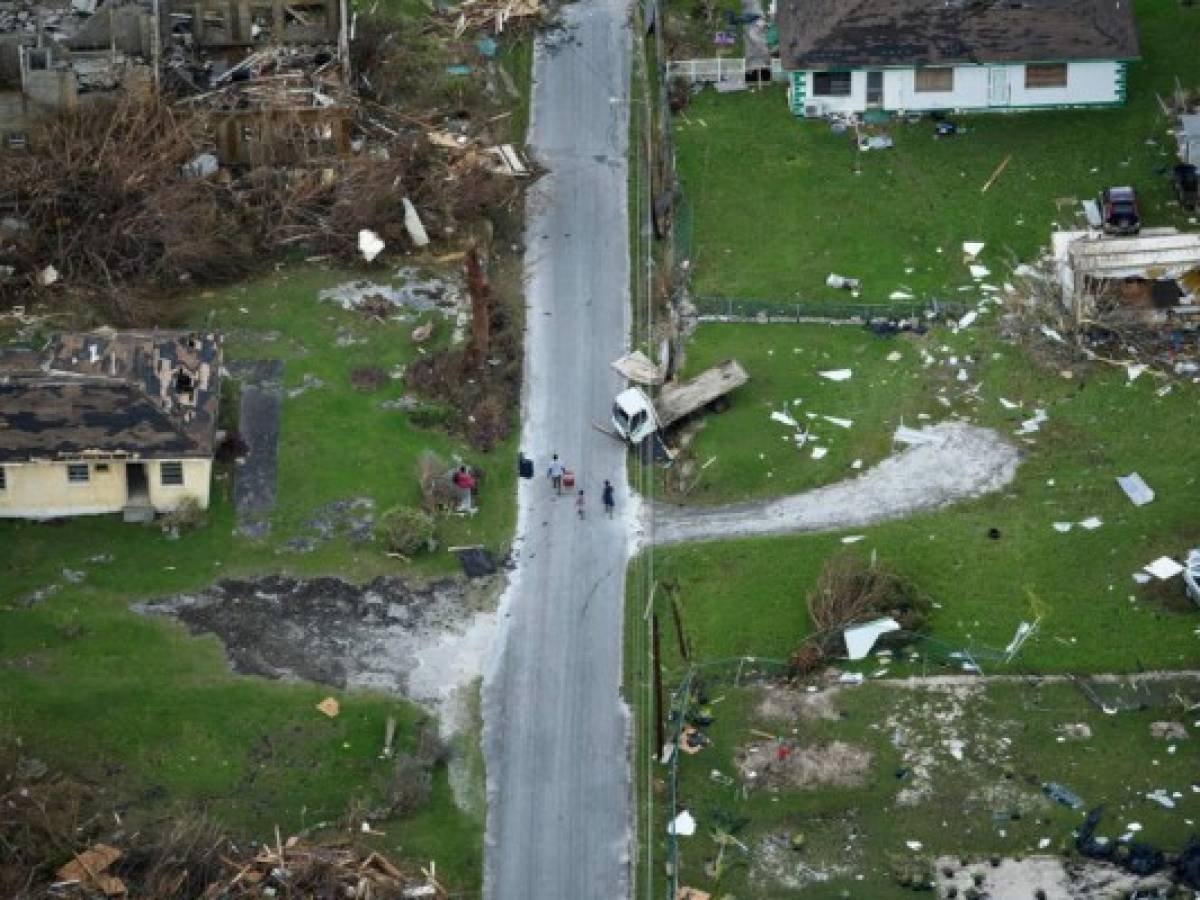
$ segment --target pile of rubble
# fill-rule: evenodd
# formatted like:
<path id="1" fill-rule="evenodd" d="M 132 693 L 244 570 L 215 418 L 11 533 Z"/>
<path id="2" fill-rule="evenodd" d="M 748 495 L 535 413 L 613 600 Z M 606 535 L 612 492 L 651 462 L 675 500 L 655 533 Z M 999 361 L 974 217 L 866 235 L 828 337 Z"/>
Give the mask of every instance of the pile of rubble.
<path id="1" fill-rule="evenodd" d="M 219 864 L 206 885 L 188 884 L 198 897 L 253 900 L 283 896 L 302 896 L 312 898 L 399 898 L 430 898 L 442 900 L 450 895 L 437 879 L 435 866 L 401 869 L 378 852 L 364 851 L 347 844 L 317 845 L 292 837 L 282 842 L 277 831 L 275 846 L 264 845 L 252 855 L 218 854 Z M 125 897 L 132 891 L 121 873 L 128 870 L 123 849 L 100 842 L 79 853 L 56 871 L 56 880 L 47 888 L 50 897 Z"/>

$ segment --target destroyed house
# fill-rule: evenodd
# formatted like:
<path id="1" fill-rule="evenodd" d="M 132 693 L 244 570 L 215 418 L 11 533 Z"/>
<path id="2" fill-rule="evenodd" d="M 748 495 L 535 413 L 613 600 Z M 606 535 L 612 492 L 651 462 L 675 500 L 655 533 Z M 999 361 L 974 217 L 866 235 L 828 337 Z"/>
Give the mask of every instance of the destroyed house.
<path id="1" fill-rule="evenodd" d="M 140 0 L 110 0 L 99 7 L 95 0 L 37 3 L 26 0 L 0 1 L 0 142 L 9 146 L 23 147 L 29 126 L 40 116 L 60 110 L 73 110 L 93 100 L 121 92 L 148 92 L 153 89 L 154 77 L 151 62 L 158 46 L 153 6 Z"/>
<path id="2" fill-rule="evenodd" d="M 1131 0 L 780 0 L 777 16 L 781 65 L 787 74 L 790 108 L 796 116 L 818 117 L 836 113 L 862 113 L 872 109 L 895 112 L 974 110 L 1005 110 L 1116 105 L 1126 100 L 1126 65 L 1140 54 Z"/>
<path id="3" fill-rule="evenodd" d="M 190 501 L 204 509 L 208 505 L 220 386 L 221 349 L 218 335 L 175 332 L 121 332 L 105 329 L 94 332 L 62 334 L 42 354 L 27 350 L 0 351 L 0 517 L 42 518 L 123 512 L 127 521 L 145 521 Z"/>

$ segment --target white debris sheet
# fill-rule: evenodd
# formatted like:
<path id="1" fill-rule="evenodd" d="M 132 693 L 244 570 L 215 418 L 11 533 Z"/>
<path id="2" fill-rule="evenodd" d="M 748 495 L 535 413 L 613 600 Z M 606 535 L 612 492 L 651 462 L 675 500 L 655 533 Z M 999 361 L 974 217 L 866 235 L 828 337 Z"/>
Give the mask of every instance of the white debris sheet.
<path id="1" fill-rule="evenodd" d="M 1099 517 L 1093 516 L 1083 520 L 1078 523 L 1081 527 L 1087 530 L 1094 530 L 1102 525 L 1102 521 Z"/>
<path id="2" fill-rule="evenodd" d="M 843 633 L 849 660 L 861 660 L 869 654 L 877 641 L 882 635 L 900 630 L 901 626 L 896 620 L 890 617 L 883 617 L 870 622 L 845 628 Z"/>
<path id="3" fill-rule="evenodd" d="M 1024 435 L 1031 434 L 1039 431 L 1041 425 L 1048 420 L 1048 415 L 1045 409 L 1038 408 L 1034 412 L 1034 416 L 1022 422 L 1021 427 L 1016 433 Z"/>
<path id="4" fill-rule="evenodd" d="M 358 246 L 361 254 L 366 262 L 372 262 L 382 251 L 385 247 L 384 241 L 373 231 L 366 229 L 361 229 L 358 235 Z"/>
<path id="5" fill-rule="evenodd" d="M 830 423 L 838 426 L 844 429 L 850 429 L 852 426 L 852 420 L 848 419 L 825 415 L 822 415 L 821 418 Z"/>
<path id="6" fill-rule="evenodd" d="M 961 317 L 958 323 L 958 327 L 962 329 L 966 328 L 976 321 L 978 314 L 975 310 L 971 310 Z"/>
<path id="7" fill-rule="evenodd" d="M 1120 476 L 1116 479 L 1121 488 L 1133 504 L 1140 507 L 1153 501 L 1155 496 L 1154 492 L 1136 471 L 1126 476 Z"/>
<path id="8" fill-rule="evenodd" d="M 965 256 L 973 260 L 985 247 L 985 242 L 973 241 L 964 241 L 962 244 L 962 249 Z"/>
<path id="9" fill-rule="evenodd" d="M 695 820 L 687 810 L 683 810 L 668 824 L 667 828 L 668 834 L 672 834 L 682 836 L 691 836 L 695 834 L 697 825 Z"/>
<path id="10" fill-rule="evenodd" d="M 969 265 L 969 270 L 973 279 L 979 281 L 991 274 L 989 269 L 984 266 L 976 264 Z"/>
<path id="11" fill-rule="evenodd" d="M 794 428 L 798 428 L 799 424 L 794 418 L 785 412 L 773 411 L 770 415 L 770 419 L 786 426 Z"/>
<path id="12" fill-rule="evenodd" d="M 1167 556 L 1163 556 L 1144 566 L 1144 570 L 1151 575 L 1160 580 L 1167 580 L 1176 576 L 1184 571 L 1184 567 L 1175 560 Z"/>
<path id="13" fill-rule="evenodd" d="M 845 369 L 840 369 L 821 371 L 818 373 L 820 376 L 829 380 L 839 382 L 849 380 L 852 376 L 852 370 L 847 368 Z"/>

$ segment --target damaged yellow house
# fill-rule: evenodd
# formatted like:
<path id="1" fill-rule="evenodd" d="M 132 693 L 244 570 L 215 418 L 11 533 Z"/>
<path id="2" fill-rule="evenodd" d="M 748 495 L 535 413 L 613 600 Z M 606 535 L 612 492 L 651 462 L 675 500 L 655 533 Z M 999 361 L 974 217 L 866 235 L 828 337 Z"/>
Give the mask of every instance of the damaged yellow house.
<path id="1" fill-rule="evenodd" d="M 0 351 L 0 517 L 40 519 L 89 514 L 123 513 L 126 521 L 145 521 L 191 500 L 202 508 L 208 507 L 219 398 L 221 353 L 218 335 L 183 332 L 121 332 L 105 329 L 94 332 L 62 334 L 42 353 L 26 350 Z"/>

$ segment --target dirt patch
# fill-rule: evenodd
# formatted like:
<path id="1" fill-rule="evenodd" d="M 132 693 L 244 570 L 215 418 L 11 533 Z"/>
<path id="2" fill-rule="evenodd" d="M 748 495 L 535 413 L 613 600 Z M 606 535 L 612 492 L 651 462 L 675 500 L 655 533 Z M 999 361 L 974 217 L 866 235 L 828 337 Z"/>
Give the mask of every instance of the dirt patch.
<path id="1" fill-rule="evenodd" d="M 998 865 L 982 862 L 963 866 L 956 857 L 942 857 L 937 860 L 938 897 L 948 897 L 952 888 L 957 889 L 957 896 L 966 896 L 967 891 L 973 889 L 981 896 L 994 900 L 1027 900 L 1036 896 L 1043 896 L 1048 900 L 1081 900 L 1087 898 L 1125 896 L 1132 890 L 1168 885 L 1168 880 L 1161 876 L 1141 880 L 1109 864 L 1090 861 L 1067 860 L 1050 856 L 1033 856 L 1018 860 L 1010 858 L 1000 859 Z"/>
<path id="2" fill-rule="evenodd" d="M 378 390 L 390 380 L 388 375 L 381 367 L 358 367 L 351 371 L 350 378 L 352 386 L 358 390 L 366 392 Z"/>
<path id="3" fill-rule="evenodd" d="M 753 743 L 740 748 L 735 755 L 735 765 L 743 782 L 747 787 L 765 789 L 771 791 L 788 791 L 823 786 L 859 786 L 865 782 L 873 755 L 866 749 L 839 741 L 822 744 L 802 745 L 788 741 L 772 740 Z"/>
<path id="4" fill-rule="evenodd" d="M 466 684 L 478 676 L 483 662 L 466 647 L 481 617 L 491 621 L 491 614 L 478 611 L 488 596 L 460 578 L 445 579 L 420 588 L 387 576 L 359 586 L 333 577 L 298 579 L 281 575 L 251 580 L 225 579 L 202 591 L 157 600 L 135 606 L 139 612 L 173 616 L 197 634 L 215 634 L 223 643 L 232 666 L 236 672 L 272 678 L 309 680 L 341 688 L 370 688 L 404 695 L 426 704 L 435 704 L 460 682 Z"/>
<path id="5" fill-rule="evenodd" d="M 767 721 L 788 723 L 819 720 L 833 721 L 841 717 L 836 701 L 840 688 L 817 689 L 813 688 L 799 688 L 782 685 L 765 685 L 760 692 L 760 699 L 756 707 L 757 715 Z"/>
<path id="6" fill-rule="evenodd" d="M 749 880 L 756 890 L 756 896 L 776 896 L 781 888 L 790 891 L 800 891 L 813 885 L 852 877 L 862 871 L 864 863 L 857 823 L 853 814 L 847 817 L 807 818 L 804 823 L 803 850 L 797 851 L 795 843 L 798 833 L 782 831 L 768 834 L 752 846 Z"/>

